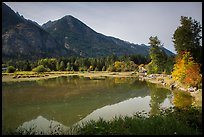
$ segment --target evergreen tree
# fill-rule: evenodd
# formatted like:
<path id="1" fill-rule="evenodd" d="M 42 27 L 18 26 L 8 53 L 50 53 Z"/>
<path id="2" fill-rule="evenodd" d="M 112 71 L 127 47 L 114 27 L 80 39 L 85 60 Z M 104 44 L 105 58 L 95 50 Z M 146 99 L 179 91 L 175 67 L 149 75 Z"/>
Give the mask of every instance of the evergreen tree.
<path id="1" fill-rule="evenodd" d="M 176 30 L 174 33 L 173 38 L 174 46 L 177 53 L 179 54 L 183 51 L 187 51 L 191 53 L 189 54 L 194 58 L 196 62 L 201 63 L 202 61 L 202 46 L 200 45 L 201 41 L 200 41 L 202 38 L 201 33 L 201 29 L 202 29 L 201 25 L 198 21 L 194 20 L 190 17 L 181 16 L 180 23 L 181 21 L 181 24 Z"/>
<path id="2" fill-rule="evenodd" d="M 152 36 L 149 38 L 150 42 L 149 43 L 151 47 L 149 53 L 151 60 L 151 61 L 148 65 L 148 72 L 151 73 L 161 73 L 164 71 L 166 60 L 167 62 L 167 56 L 165 52 L 163 51 L 161 47 L 162 47 L 161 42 L 158 38 L 157 36 L 153 37 Z"/>
<path id="3" fill-rule="evenodd" d="M 59 70 L 61 71 L 65 70 L 65 66 L 64 61 L 61 61 L 59 65 Z"/>
<path id="4" fill-rule="evenodd" d="M 67 68 L 66 69 L 67 71 L 71 71 L 71 65 L 69 61 L 67 64 Z"/>

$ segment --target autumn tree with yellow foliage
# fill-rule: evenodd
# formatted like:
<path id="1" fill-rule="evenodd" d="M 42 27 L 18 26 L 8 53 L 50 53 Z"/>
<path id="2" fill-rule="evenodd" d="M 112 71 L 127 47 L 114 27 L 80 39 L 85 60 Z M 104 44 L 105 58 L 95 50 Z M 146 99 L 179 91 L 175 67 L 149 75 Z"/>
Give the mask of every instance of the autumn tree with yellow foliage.
<path id="1" fill-rule="evenodd" d="M 200 64 L 196 63 L 195 62 L 193 58 L 190 54 L 190 52 L 184 51 L 177 56 L 176 65 L 175 63 L 174 68 L 172 74 L 173 79 L 180 82 L 181 83 L 190 86 L 194 86 L 198 87 L 199 84 L 201 84 L 202 76 L 201 78 L 200 69 Z"/>
<path id="2" fill-rule="evenodd" d="M 178 54 L 177 56 L 176 63 L 174 66 L 172 74 L 173 79 L 179 82 L 188 86 L 197 87 L 201 85 L 202 81 L 201 69 L 202 63 L 201 65 L 202 53 L 202 47 L 200 43 L 200 40 L 202 37 L 200 33 L 201 31 L 201 27 L 200 23 L 196 21 L 191 18 L 181 16 L 181 24 L 176 30 L 173 36 L 173 38 L 174 46 Z"/>

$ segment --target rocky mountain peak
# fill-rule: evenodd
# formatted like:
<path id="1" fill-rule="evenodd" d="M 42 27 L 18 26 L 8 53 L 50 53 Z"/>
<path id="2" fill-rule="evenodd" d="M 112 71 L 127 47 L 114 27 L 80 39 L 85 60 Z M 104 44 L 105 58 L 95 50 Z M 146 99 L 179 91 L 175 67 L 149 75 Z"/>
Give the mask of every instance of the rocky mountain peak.
<path id="1" fill-rule="evenodd" d="M 4 3 L 2 3 L 2 30 L 3 28 L 2 37 L 2 59 L 33 59 L 51 57 L 68 57 L 72 56 L 95 57 L 108 56 L 114 54 L 118 56 L 125 55 L 136 54 L 145 55 L 145 56 L 149 54 L 149 47 L 144 45 L 140 45 L 132 43 L 109 36 L 104 35 L 95 31 L 78 19 L 70 15 L 66 15 L 60 19 L 53 21 L 49 21 L 41 26 L 34 21 L 23 19 L 22 18 L 19 13 L 16 13 Z M 172 55 L 171 52 L 165 49 L 168 55 Z"/>

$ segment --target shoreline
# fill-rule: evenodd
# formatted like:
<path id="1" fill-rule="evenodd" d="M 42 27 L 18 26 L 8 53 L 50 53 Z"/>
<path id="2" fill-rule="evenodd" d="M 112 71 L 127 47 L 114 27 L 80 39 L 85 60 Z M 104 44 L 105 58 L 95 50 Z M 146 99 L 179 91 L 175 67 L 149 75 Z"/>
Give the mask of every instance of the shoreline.
<path id="1" fill-rule="evenodd" d="M 47 79 L 54 78 L 62 76 L 72 76 L 76 75 L 77 76 L 90 77 L 94 78 L 103 77 L 137 77 L 139 76 L 132 74 L 135 72 L 112 72 L 100 71 L 94 72 L 96 71 L 91 72 L 93 71 L 89 72 L 57 72 L 43 73 L 41 74 L 45 74 L 44 75 L 36 77 L 29 77 L 29 78 L 27 77 L 13 78 L 15 74 L 14 73 L 3 75 L 2 76 L 2 82 L 12 82 L 29 81 L 33 81 Z M 21 75 L 23 74 L 18 74 Z"/>
<path id="2" fill-rule="evenodd" d="M 156 76 L 154 75 L 155 77 L 144 76 L 145 75 L 138 74 L 133 71 L 129 72 L 114 72 L 100 71 L 82 72 L 72 72 L 63 71 L 59 72 L 50 72 L 42 73 L 41 76 L 35 77 L 27 77 L 13 78 L 14 75 L 17 75 L 13 73 L 9 74 L 2 74 L 2 82 L 6 82 L 4 83 L 11 82 L 30 81 L 42 80 L 45 79 L 56 78 L 62 76 L 79 76 L 88 77 L 92 79 L 96 78 L 113 77 L 132 77 L 139 78 L 139 80 L 144 81 L 144 80 L 148 82 L 156 84 L 162 87 L 173 91 L 170 87 L 172 83 L 179 86 L 174 87 L 174 90 L 181 90 L 181 91 L 190 93 L 191 96 L 194 97 L 196 102 L 200 102 L 199 103 L 202 107 L 202 89 L 197 90 L 193 92 L 187 91 L 189 90 L 185 87 L 177 83 L 168 75 L 156 74 Z M 21 73 L 20 75 L 22 75 Z"/>
<path id="3" fill-rule="evenodd" d="M 176 82 L 171 78 L 170 78 L 167 76 L 157 76 L 157 78 L 153 79 L 146 77 L 142 77 L 144 76 L 140 77 L 141 79 L 146 81 L 152 83 L 159 85 L 160 87 L 168 89 L 172 91 L 173 93 L 174 91 L 174 90 L 178 90 L 182 92 L 186 92 L 190 94 L 194 99 L 193 106 L 198 106 L 198 107 L 202 106 L 202 89 L 200 89 L 193 91 L 194 92 L 188 90 L 188 88 L 187 88 L 183 85 L 180 84 Z M 172 83 L 174 83 L 176 85 L 173 90 L 171 89 L 170 85 L 171 87 Z M 160 79 L 163 79 L 163 82 L 161 82 L 162 80 Z M 155 74 L 158 75 L 160 74 Z"/>
<path id="4" fill-rule="evenodd" d="M 135 71 L 127 72 L 116 72 L 98 71 L 93 71 L 89 72 L 85 71 L 86 72 L 72 71 L 58 71 L 54 72 L 47 72 L 36 74 L 38 73 L 27 72 L 9 73 L 3 73 L 2 76 L 2 82 L 12 82 L 29 81 L 33 81 L 47 79 L 54 78 L 62 76 L 80 76 L 93 78 L 110 77 L 132 77 L 139 78 L 140 81 L 146 81 L 148 82 L 157 84 L 165 88 L 172 90 L 170 87 L 173 83 L 174 85 L 174 89 L 182 90 L 187 92 L 191 92 L 189 91 L 188 91 L 187 87 L 176 82 L 171 78 L 171 75 L 161 74 L 154 74 L 146 75 L 133 72 Z M 15 75 L 15 79 L 14 77 Z"/>

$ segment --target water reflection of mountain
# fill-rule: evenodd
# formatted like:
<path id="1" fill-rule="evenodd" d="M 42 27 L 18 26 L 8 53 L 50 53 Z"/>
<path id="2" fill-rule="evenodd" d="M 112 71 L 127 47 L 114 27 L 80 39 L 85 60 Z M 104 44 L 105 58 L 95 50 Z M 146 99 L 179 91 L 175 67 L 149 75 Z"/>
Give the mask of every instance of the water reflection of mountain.
<path id="1" fill-rule="evenodd" d="M 91 120 L 98 120 L 101 118 L 103 118 L 103 120 L 111 120 L 116 117 L 123 116 L 121 117 L 128 116 L 132 116 L 137 112 L 144 112 L 149 113 L 150 109 L 151 109 L 149 105 L 150 101 L 150 96 L 149 96 L 142 97 L 138 97 L 130 98 L 124 101 L 122 101 L 118 103 L 110 105 L 107 105 L 103 107 L 97 109 L 92 112 L 84 118 L 75 124 L 75 125 L 79 124 L 80 125 L 84 125 L 81 123 L 84 123 Z"/>
<path id="2" fill-rule="evenodd" d="M 130 98 L 138 97 L 142 97 L 149 96 L 149 89 L 145 82 L 141 82 L 134 79 L 123 79 L 127 82 L 115 83 L 115 79 L 97 80 L 87 80 L 87 78 L 72 78 L 62 77 L 60 78 L 52 79 L 43 81 L 40 85 L 35 83 L 30 87 L 25 85 L 21 87 L 13 89 L 11 88 L 3 88 L 6 90 L 3 92 L 2 111 L 3 125 L 7 125 L 7 127 L 12 127 L 14 128 L 21 124 L 25 121 L 27 121 L 41 115 L 49 119 L 52 119 L 60 122 L 64 125 L 69 126 L 79 121 L 95 110 L 103 107 L 107 105 L 115 104 Z M 55 87 L 51 86 L 53 83 Z M 121 78 L 119 81 L 124 80 Z"/>
<path id="3" fill-rule="evenodd" d="M 41 116 L 39 116 L 35 119 L 31 119 L 33 120 L 27 121 L 25 122 L 16 129 L 17 132 L 22 134 L 23 135 L 60 135 L 65 133 L 68 129 L 69 128 L 65 126 L 58 122 L 53 120 L 49 120 Z"/>

